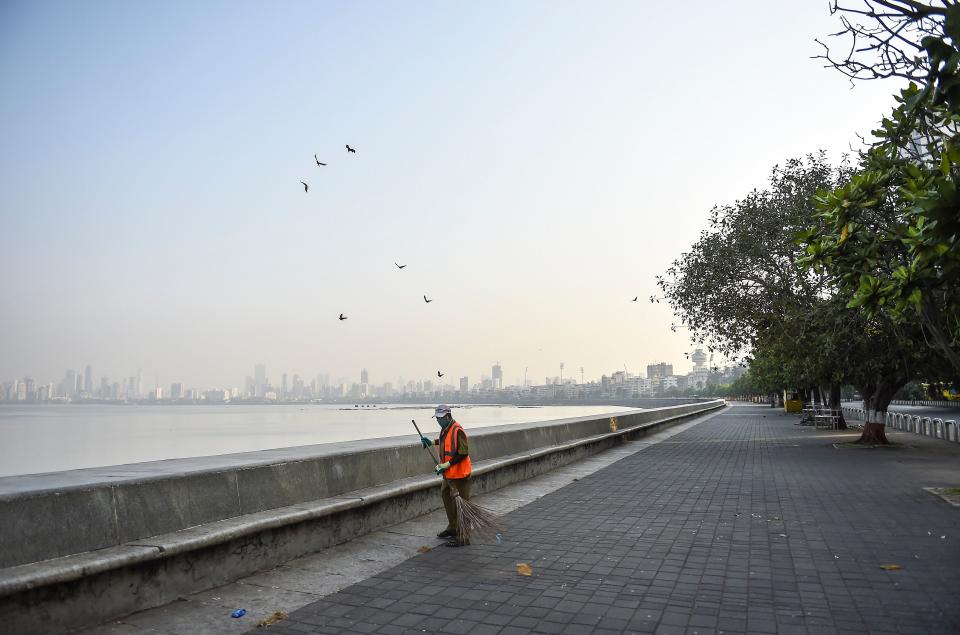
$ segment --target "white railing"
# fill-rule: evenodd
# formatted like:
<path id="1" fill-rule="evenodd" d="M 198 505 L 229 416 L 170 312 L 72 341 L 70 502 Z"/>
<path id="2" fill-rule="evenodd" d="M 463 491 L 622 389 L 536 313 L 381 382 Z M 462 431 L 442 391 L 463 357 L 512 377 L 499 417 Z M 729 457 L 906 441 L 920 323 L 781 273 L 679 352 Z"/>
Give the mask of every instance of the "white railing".
<path id="1" fill-rule="evenodd" d="M 890 405 L 922 406 L 933 407 L 953 407 L 960 408 L 960 400 L 891 400 Z"/>
<path id="2" fill-rule="evenodd" d="M 885 425 L 897 430 L 919 434 L 953 442 L 960 443 L 960 429 L 956 420 L 945 420 L 937 417 L 919 416 L 906 413 L 887 411 L 885 421 Z M 853 407 L 843 407 L 844 416 L 849 419 L 859 421 L 866 421 L 866 413 L 863 408 Z"/>

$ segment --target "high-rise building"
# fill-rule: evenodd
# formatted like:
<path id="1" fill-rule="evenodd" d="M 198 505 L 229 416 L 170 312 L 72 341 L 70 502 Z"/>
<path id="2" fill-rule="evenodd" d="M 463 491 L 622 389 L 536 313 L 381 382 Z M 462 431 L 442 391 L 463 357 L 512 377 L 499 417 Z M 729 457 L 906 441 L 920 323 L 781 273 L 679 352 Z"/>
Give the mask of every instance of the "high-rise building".
<path id="1" fill-rule="evenodd" d="M 662 362 L 659 363 L 647 365 L 647 378 L 651 380 L 655 383 L 659 383 L 662 379 L 673 375 L 673 368 L 672 364 Z"/>
<path id="2" fill-rule="evenodd" d="M 179 382 L 171 384 L 169 397 L 172 400 L 182 399 L 184 396 L 184 388 L 183 383 Z"/>
<path id="3" fill-rule="evenodd" d="M 464 376 L 459 379 L 459 388 L 461 393 L 466 394 L 469 389 L 469 384 L 468 377 Z"/>
<path id="4" fill-rule="evenodd" d="M 503 385 L 503 374 L 502 369 L 498 361 L 492 368 L 492 384 L 494 389 L 502 389 Z"/>
<path id="5" fill-rule="evenodd" d="M 261 363 L 255 364 L 254 375 L 255 388 L 254 395 L 258 397 L 263 396 L 266 390 L 267 382 L 265 364 Z"/>
<path id="6" fill-rule="evenodd" d="M 279 397 L 282 399 L 286 398 L 288 393 L 287 374 L 282 372 L 281 381 L 281 388 Z"/>
<path id="7" fill-rule="evenodd" d="M 73 396 L 75 391 L 76 375 L 75 371 L 71 370 L 67 370 L 61 383 L 61 393 L 63 397 L 68 398 Z"/>
<path id="8" fill-rule="evenodd" d="M 84 377 L 84 382 L 83 391 L 92 396 L 95 391 L 93 383 L 93 375 L 91 366 L 89 364 L 85 366 Z"/>
<path id="9" fill-rule="evenodd" d="M 368 384 L 369 382 L 368 372 L 366 368 L 361 369 L 360 379 L 360 383 L 363 384 Z"/>
<path id="10" fill-rule="evenodd" d="M 138 369 L 137 373 L 136 384 L 135 398 L 139 399 L 143 397 L 144 393 L 143 388 L 142 369 Z"/>

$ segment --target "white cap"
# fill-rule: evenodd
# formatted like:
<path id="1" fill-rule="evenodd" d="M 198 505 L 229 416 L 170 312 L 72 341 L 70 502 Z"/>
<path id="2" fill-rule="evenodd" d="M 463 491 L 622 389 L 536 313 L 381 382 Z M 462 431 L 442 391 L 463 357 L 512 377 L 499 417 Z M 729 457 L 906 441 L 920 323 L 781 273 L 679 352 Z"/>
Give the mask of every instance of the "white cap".
<path id="1" fill-rule="evenodd" d="M 439 405 L 435 407 L 434 417 L 437 418 L 442 417 L 448 414 L 451 414 L 451 410 L 450 406 L 446 405 Z"/>

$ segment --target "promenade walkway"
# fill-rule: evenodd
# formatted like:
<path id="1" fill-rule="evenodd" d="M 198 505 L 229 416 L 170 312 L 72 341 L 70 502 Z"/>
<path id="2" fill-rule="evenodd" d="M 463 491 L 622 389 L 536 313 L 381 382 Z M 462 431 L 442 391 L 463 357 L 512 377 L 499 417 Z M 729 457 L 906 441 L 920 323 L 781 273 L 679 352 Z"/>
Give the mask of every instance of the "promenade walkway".
<path id="1" fill-rule="evenodd" d="M 894 449 L 837 449 L 832 443 L 854 439 L 857 434 L 801 429 L 791 424 L 796 419 L 764 406 L 736 406 L 510 512 L 502 543 L 428 551 L 291 613 L 287 619 L 265 630 L 275 633 L 576 633 L 960 633 L 960 510 L 921 489 L 927 486 L 960 486 L 960 450 L 954 445 L 896 432 L 888 435 L 902 446 Z M 518 575 L 517 563 L 529 563 L 532 576 Z M 494 507 L 497 492 L 481 501 Z"/>

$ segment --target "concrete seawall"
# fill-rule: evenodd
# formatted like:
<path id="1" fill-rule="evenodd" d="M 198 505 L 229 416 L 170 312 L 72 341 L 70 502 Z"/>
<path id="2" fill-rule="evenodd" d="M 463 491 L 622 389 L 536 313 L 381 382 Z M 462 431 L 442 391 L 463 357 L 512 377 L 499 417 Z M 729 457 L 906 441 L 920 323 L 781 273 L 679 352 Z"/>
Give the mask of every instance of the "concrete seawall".
<path id="1" fill-rule="evenodd" d="M 59 632 L 168 602 L 181 595 L 208 588 L 438 508 L 437 479 L 431 472 L 432 463 L 418 443 L 403 437 L 170 461 L 0 479 L 0 621 L 15 632 Z M 528 478 L 686 418 L 724 405 L 720 400 L 603 416 L 482 428 L 471 432 L 471 454 L 475 463 L 474 491 L 482 493 Z"/>

